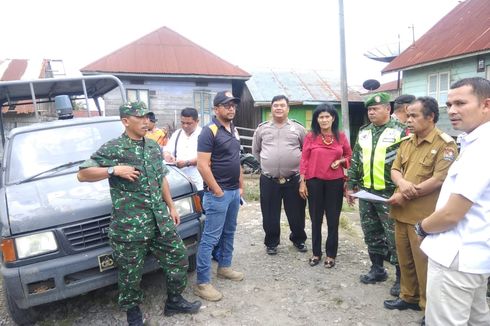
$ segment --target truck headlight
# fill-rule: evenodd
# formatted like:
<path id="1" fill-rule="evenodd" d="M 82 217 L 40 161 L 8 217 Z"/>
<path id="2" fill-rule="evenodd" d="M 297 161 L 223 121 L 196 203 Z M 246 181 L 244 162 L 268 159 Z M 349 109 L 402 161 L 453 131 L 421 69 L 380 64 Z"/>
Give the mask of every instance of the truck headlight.
<path id="1" fill-rule="evenodd" d="M 179 215 L 181 217 L 185 216 L 194 212 L 193 207 L 192 197 L 185 197 L 187 198 L 180 199 L 175 201 L 174 204 Z"/>
<path id="2" fill-rule="evenodd" d="M 44 254 L 58 250 L 54 234 L 53 232 L 44 232 L 16 238 L 15 239 L 15 244 L 17 251 L 17 255 L 19 259 L 25 258 L 38 255 Z"/>

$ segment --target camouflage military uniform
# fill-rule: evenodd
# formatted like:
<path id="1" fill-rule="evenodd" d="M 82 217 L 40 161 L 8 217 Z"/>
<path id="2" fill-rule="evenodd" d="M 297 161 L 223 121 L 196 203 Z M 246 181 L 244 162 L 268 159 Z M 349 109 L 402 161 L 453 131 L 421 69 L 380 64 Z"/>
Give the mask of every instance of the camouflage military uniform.
<path id="1" fill-rule="evenodd" d="M 391 197 L 395 189 L 395 185 L 391 182 L 391 167 L 400 143 L 396 140 L 406 135 L 406 127 L 399 122 L 391 118 L 385 125 L 377 126 L 370 124 L 360 130 L 359 136 L 362 132 L 370 130 L 372 134 L 372 144 L 373 154 L 378 142 L 379 138 L 387 128 L 391 128 L 395 130 L 396 134 L 390 142 L 394 144 L 386 148 L 386 155 L 384 163 L 384 184 L 383 189 L 374 190 L 373 169 L 373 156 L 369 157 L 363 158 L 363 151 L 360 144 L 359 137 L 354 148 L 351 162 L 351 166 L 348 171 L 348 189 L 358 188 L 363 189 L 377 195 L 387 198 Z M 385 256 L 391 252 L 390 261 L 393 265 L 398 265 L 394 233 L 394 220 L 389 217 L 389 207 L 387 204 L 371 202 L 363 200 L 359 200 L 359 205 L 361 224 L 363 230 L 365 243 L 368 247 L 368 253 Z M 363 160 L 369 160 L 369 173 L 370 185 L 366 184 L 364 164 L 368 163 Z"/>
<path id="2" fill-rule="evenodd" d="M 114 252 L 113 255 L 119 270 L 118 280 L 119 288 L 119 297 L 118 302 L 122 309 L 127 309 L 136 306 L 142 301 L 143 294 L 140 288 L 140 283 L 146 254 L 149 250 L 158 260 L 166 276 L 167 291 L 169 295 L 179 294 L 185 289 L 187 281 L 187 269 L 188 265 L 185 246 L 177 233 L 173 220 L 169 216 L 167 207 L 162 198 L 162 185 L 163 177 L 168 174 L 168 170 L 162 160 L 158 144 L 152 140 L 132 140 L 125 134 L 106 143 L 88 160 L 83 163 L 80 168 L 126 165 L 135 167 L 140 173 L 139 178 L 134 182 L 114 176 L 109 178 L 110 190 L 113 205 L 112 218 L 109 231 L 110 242 Z"/>

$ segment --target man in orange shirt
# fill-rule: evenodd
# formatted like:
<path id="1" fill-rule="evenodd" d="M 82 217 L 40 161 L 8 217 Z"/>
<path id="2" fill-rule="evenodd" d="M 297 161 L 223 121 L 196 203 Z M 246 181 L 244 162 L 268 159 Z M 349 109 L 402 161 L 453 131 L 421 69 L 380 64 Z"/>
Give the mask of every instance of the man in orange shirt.
<path id="1" fill-rule="evenodd" d="M 168 140 L 168 134 L 166 130 L 165 129 L 161 129 L 156 127 L 156 123 L 158 120 L 153 112 L 148 112 L 147 116 L 149 120 L 148 126 L 148 130 L 145 136 L 146 138 L 151 139 L 157 142 L 163 151 L 163 147 L 167 144 Z"/>

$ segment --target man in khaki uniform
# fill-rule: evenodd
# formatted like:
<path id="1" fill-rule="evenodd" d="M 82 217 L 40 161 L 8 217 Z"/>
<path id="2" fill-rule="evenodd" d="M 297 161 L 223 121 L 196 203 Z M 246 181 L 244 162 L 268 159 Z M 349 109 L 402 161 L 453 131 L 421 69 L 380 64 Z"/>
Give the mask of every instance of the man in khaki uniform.
<path id="1" fill-rule="evenodd" d="M 430 97 L 418 97 L 415 102 L 408 107 L 408 116 L 407 125 L 412 135 L 401 144 L 391 170 L 391 176 L 398 189 L 388 201 L 392 206 L 390 215 L 396 219 L 395 226 L 395 235 L 397 252 L 401 273 L 401 289 L 399 299 L 384 301 L 384 306 L 389 309 L 397 309 L 401 310 L 410 309 L 416 310 L 425 309 L 426 299 L 425 293 L 426 287 L 427 263 L 427 257 L 419 248 L 420 242 L 414 230 L 414 225 L 434 211 L 439 192 L 448 170 L 457 155 L 457 147 L 455 142 L 451 137 L 435 127 L 439 114 L 439 107 L 437 101 Z"/>
<path id="2" fill-rule="evenodd" d="M 276 95 L 271 102 L 271 120 L 261 123 L 256 130 L 253 137 L 252 152 L 255 158 L 260 162 L 262 173 L 260 180 L 260 200 L 263 219 L 263 227 L 265 234 L 264 242 L 267 254 L 272 255 L 277 254 L 277 248 L 280 242 L 280 219 L 282 202 L 289 223 L 290 231 L 289 239 L 298 251 L 306 253 L 305 212 L 306 201 L 299 194 L 299 167 L 303 142 L 306 132 L 305 128 L 299 123 L 288 118 L 289 108 L 289 99 L 283 95 Z"/>

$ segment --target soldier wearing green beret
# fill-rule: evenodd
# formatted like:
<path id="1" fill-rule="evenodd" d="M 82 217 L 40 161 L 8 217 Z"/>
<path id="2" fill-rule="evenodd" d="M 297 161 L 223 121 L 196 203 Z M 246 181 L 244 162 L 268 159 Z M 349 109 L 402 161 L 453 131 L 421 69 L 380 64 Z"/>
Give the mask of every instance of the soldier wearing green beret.
<path id="1" fill-rule="evenodd" d="M 396 152 L 403 137 L 407 135 L 406 127 L 398 121 L 390 117 L 390 95 L 386 93 L 375 93 L 365 101 L 370 124 L 361 128 L 354 148 L 350 167 L 348 171 L 347 194 L 349 204 L 354 204 L 354 198 L 350 195 L 360 189 L 389 199 L 395 190 L 395 186 L 390 178 L 391 166 L 396 156 Z M 367 201 L 360 199 L 359 204 L 360 218 L 365 240 L 372 265 L 370 271 L 359 278 L 361 282 L 367 284 L 386 281 L 387 273 L 383 266 L 384 258 L 390 254 L 390 262 L 396 266 L 396 281 L 389 293 L 397 297 L 399 293 L 399 271 L 394 235 L 394 221 L 389 216 L 389 206 L 384 203 Z"/>
<path id="2" fill-rule="evenodd" d="M 185 246 L 176 231 L 180 218 L 173 203 L 166 178 L 169 171 L 163 162 L 158 143 L 144 138 L 148 128 L 148 110 L 144 102 L 129 102 L 119 107 L 120 117 L 126 131 L 121 136 L 106 143 L 86 161 L 80 167 L 78 178 L 80 182 L 94 182 L 108 178 L 113 206 L 111 223 L 109 229 L 109 237 L 114 259 L 118 267 L 118 278 L 119 292 L 118 303 L 121 308 L 127 311 L 127 320 L 129 325 L 143 325 L 142 313 L 139 308 L 143 295 L 140 285 L 145 258 L 148 251 L 152 252 L 165 272 L 168 296 L 164 311 L 166 315 L 177 313 L 196 313 L 202 304 L 198 301 L 191 303 L 184 299 L 181 295 L 187 284 L 187 272 L 188 264 Z"/>

